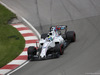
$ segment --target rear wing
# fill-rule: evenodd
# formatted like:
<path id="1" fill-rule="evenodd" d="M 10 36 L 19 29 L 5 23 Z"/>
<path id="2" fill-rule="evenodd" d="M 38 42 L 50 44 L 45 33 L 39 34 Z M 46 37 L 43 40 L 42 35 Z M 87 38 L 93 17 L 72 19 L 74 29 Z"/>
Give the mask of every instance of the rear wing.
<path id="1" fill-rule="evenodd" d="M 55 26 L 59 29 L 62 30 L 67 29 L 67 26 L 61 25 L 59 26 Z"/>
<path id="2" fill-rule="evenodd" d="M 60 26 L 54 26 L 50 27 L 50 31 L 53 29 L 51 28 L 55 28 L 59 30 L 65 30 L 66 31 L 67 30 L 67 26 L 63 25 L 58 25 Z"/>

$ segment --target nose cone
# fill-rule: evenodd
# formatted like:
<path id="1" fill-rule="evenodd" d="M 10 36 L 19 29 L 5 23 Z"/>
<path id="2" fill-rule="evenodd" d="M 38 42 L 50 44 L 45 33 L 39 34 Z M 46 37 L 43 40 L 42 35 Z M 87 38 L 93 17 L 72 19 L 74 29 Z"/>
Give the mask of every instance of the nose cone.
<path id="1" fill-rule="evenodd" d="M 50 43 L 51 42 L 45 42 L 43 46 L 41 51 L 40 56 L 42 58 L 46 57 L 46 53 L 48 49 L 48 47 Z"/>
<path id="2" fill-rule="evenodd" d="M 40 55 L 40 59 L 42 59 L 42 60 L 47 58 L 45 56 L 41 57 Z"/>
<path id="3" fill-rule="evenodd" d="M 46 57 L 46 49 L 42 49 L 40 56 L 42 58 Z"/>

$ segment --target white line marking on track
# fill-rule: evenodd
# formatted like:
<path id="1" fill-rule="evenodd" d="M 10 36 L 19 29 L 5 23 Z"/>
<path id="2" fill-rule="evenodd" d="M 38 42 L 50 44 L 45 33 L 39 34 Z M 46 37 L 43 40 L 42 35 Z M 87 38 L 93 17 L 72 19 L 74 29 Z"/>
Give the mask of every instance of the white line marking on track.
<path id="1" fill-rule="evenodd" d="M 13 73 L 18 70 L 30 62 L 28 61 L 26 61 L 26 62 L 14 70 L 7 74 L 8 75 L 12 74 Z"/>
<path id="2" fill-rule="evenodd" d="M 34 30 L 39 38 L 39 40 L 41 36 L 40 33 L 32 26 L 33 25 L 29 23 L 25 18 L 21 17 L 23 20 L 24 21 Z"/>
<path id="3" fill-rule="evenodd" d="M 4 3 L 1 1 L 0 2 L 1 4 L 7 8 L 14 13 L 16 13 L 14 10 L 9 7 Z"/>

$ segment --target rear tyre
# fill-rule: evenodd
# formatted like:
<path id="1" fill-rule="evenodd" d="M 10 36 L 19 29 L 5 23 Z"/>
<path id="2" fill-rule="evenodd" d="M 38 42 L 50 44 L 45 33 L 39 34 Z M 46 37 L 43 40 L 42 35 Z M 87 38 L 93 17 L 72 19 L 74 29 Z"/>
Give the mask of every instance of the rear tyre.
<path id="1" fill-rule="evenodd" d="M 36 52 L 37 52 L 35 47 L 34 46 L 30 46 L 28 49 L 27 54 L 28 52 L 28 60 L 31 60 L 32 59 L 35 54 L 36 56 Z"/>
<path id="2" fill-rule="evenodd" d="M 47 37 L 47 33 L 43 34 L 42 33 L 41 38 L 44 39 Z"/>
<path id="3" fill-rule="evenodd" d="M 70 42 L 75 42 L 76 40 L 76 35 L 74 31 L 68 31 L 67 33 L 66 31 L 66 36 L 67 40 L 72 41 Z"/>

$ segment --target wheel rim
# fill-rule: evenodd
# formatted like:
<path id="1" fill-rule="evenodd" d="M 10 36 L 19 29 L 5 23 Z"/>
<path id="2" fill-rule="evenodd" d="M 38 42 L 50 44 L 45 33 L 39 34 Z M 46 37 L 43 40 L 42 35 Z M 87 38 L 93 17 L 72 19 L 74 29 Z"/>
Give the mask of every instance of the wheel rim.
<path id="1" fill-rule="evenodd" d="M 61 43 L 60 50 L 60 54 L 63 54 L 62 48 L 62 44 Z"/>

